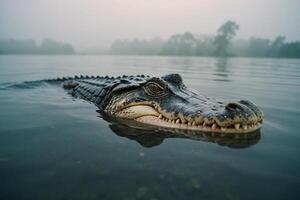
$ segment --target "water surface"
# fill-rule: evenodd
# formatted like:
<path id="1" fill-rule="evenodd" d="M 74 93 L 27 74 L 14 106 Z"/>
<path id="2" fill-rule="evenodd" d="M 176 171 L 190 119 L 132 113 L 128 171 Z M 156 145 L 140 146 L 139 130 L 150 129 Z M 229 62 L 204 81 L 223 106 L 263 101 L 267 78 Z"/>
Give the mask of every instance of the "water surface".
<path id="1" fill-rule="evenodd" d="M 299 132 L 300 126 L 300 59 L 260 59 L 240 58 L 222 59 L 210 58 L 111 56 L 0 56 L 0 199 L 122 199 L 126 200 L 141 199 L 263 199 L 299 199 L 300 173 L 300 136 Z M 136 132 L 128 129 L 120 133 L 110 123 L 100 117 L 95 106 L 81 100 L 75 100 L 59 87 L 43 84 L 20 87 L 11 87 L 12 84 L 41 79 L 83 74 L 92 75 L 129 75 L 144 74 L 159 76 L 168 73 L 180 73 L 187 85 L 207 95 L 227 99 L 248 99 L 256 103 L 265 112 L 265 120 L 257 141 L 243 148 L 233 148 L 218 141 L 185 139 L 178 137 L 162 137 L 156 132 L 136 136 Z"/>

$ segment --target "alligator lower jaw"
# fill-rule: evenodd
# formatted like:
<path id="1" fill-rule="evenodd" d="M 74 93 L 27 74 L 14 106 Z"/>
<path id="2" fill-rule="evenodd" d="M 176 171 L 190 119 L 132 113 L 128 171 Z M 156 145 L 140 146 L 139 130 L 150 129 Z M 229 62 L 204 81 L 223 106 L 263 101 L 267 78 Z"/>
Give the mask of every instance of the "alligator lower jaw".
<path id="1" fill-rule="evenodd" d="M 138 106 L 133 106 L 123 109 L 122 113 L 126 113 L 127 116 L 121 116 L 123 115 L 119 116 L 125 118 L 130 118 L 138 122 L 152 125 L 156 126 L 172 128 L 178 129 L 182 129 L 198 131 L 206 132 L 227 133 L 247 133 L 252 132 L 261 128 L 261 123 L 251 124 L 253 125 L 241 126 L 221 127 L 215 124 L 209 125 L 208 125 L 204 123 L 200 125 L 199 125 L 192 123 L 184 123 L 180 122 L 180 120 L 177 121 L 169 119 L 164 117 L 157 111 L 153 107 L 145 105 L 136 105 Z"/>
<path id="2" fill-rule="evenodd" d="M 217 127 L 206 125 L 192 125 L 180 123 L 169 122 L 168 120 L 164 120 L 159 118 L 155 116 L 144 116 L 134 119 L 137 121 L 141 123 L 151 124 L 152 125 L 164 127 L 182 129 L 192 130 L 199 131 L 208 132 L 227 133 L 247 133 L 252 132 L 260 128 L 261 127 L 261 123 L 257 123 L 257 124 L 251 126 L 247 126 L 247 129 L 241 128 L 237 129 L 233 128 L 221 127 Z"/>

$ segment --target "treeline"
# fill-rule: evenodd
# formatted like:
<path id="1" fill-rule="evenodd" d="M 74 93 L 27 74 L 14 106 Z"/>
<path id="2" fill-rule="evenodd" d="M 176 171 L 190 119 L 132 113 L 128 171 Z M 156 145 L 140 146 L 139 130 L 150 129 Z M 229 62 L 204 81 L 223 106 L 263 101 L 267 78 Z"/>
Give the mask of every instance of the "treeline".
<path id="1" fill-rule="evenodd" d="M 238 56 L 261 57 L 266 57 L 289 58 L 300 58 L 300 41 L 289 42 L 285 42 L 285 37 L 281 36 L 278 36 L 273 40 L 262 38 L 251 37 L 250 39 L 246 40 L 237 40 L 233 42 L 232 47 L 232 51 L 234 55 Z"/>
<path id="2" fill-rule="evenodd" d="M 34 40 L 26 40 L 6 39 L 0 39 L 0 54 L 73 54 L 76 52 L 75 51 L 71 44 L 58 42 L 54 40 L 50 39 L 44 39 L 39 46 L 38 46 Z"/>
<path id="3" fill-rule="evenodd" d="M 160 39 L 146 40 L 141 40 L 137 39 L 131 40 L 118 40 L 113 43 L 111 47 L 111 54 L 128 55 L 159 55 L 182 56 L 218 56 L 217 49 L 214 43 L 216 37 L 212 36 L 205 36 L 197 35 L 187 32 L 186 33 L 173 35 L 168 40 L 164 41 Z M 233 40 L 229 47 L 228 46 L 227 56 L 250 57 L 271 57 L 294 58 L 300 58 L 300 41 L 290 42 L 285 42 L 285 38 L 279 35 L 276 39 L 272 40 L 264 38 L 260 38 L 252 37 L 248 39 L 241 39 Z"/>
<path id="4" fill-rule="evenodd" d="M 159 38 L 154 38 L 150 40 L 141 40 L 137 39 L 129 40 L 116 40 L 111 46 L 111 50 L 109 51 L 113 54 L 124 55 L 159 55 L 164 41 Z"/>
<path id="5" fill-rule="evenodd" d="M 131 40 L 118 40 L 114 42 L 111 47 L 111 54 L 142 55 L 159 55 L 182 56 L 229 56 L 252 57 L 271 57 L 294 58 L 300 58 L 300 41 L 290 42 L 286 42 L 284 36 L 279 36 L 273 40 L 261 38 L 252 37 L 248 39 L 241 39 L 233 40 L 234 37 L 239 29 L 239 25 L 232 21 L 227 21 L 217 30 L 217 34 L 214 36 L 209 36 L 193 34 L 189 32 L 173 35 L 168 39 L 164 41 L 161 39 L 157 38 L 150 40 L 141 40 L 137 39 Z"/>

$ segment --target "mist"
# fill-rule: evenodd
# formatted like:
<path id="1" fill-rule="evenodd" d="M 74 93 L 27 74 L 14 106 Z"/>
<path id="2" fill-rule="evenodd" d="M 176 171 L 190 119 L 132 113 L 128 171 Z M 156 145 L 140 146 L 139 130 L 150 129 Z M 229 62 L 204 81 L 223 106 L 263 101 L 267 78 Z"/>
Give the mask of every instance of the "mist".
<path id="1" fill-rule="evenodd" d="M 300 40 L 300 27 L 298 24 L 300 20 L 300 15 L 299 11 L 300 5 L 299 0 L 226 0 L 222 1 L 218 0 L 153 0 L 149 1 L 143 0 L 53 0 L 49 1 L 45 0 L 2 0 L 0 3 L 0 38 L 31 39 L 41 41 L 45 38 L 52 38 L 58 41 L 65 41 L 72 44 L 77 50 L 81 50 L 91 48 L 108 48 L 116 39 L 131 38 L 138 38 L 149 39 L 158 36 L 165 40 L 173 34 L 188 31 L 193 33 L 206 34 L 214 34 L 220 25 L 229 19 L 238 22 L 240 29 L 237 36 L 239 38 L 247 38 L 251 36 L 269 38 L 273 39 L 279 35 L 285 35 L 288 41 Z"/>

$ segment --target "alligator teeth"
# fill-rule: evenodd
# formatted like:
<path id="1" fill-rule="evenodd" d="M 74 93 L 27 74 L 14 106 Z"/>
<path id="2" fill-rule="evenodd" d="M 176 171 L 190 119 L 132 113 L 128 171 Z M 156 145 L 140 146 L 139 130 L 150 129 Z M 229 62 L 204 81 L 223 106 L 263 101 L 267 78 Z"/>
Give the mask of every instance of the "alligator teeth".
<path id="1" fill-rule="evenodd" d="M 206 124 L 210 124 L 211 122 L 211 120 L 210 119 L 205 117 L 204 120 L 205 123 L 206 121 Z"/>
<path id="2" fill-rule="evenodd" d="M 183 124 L 187 122 L 186 121 L 185 117 L 181 114 L 180 114 L 177 116 L 181 119 L 180 120 Z"/>
<path id="3" fill-rule="evenodd" d="M 201 125 L 203 121 L 203 117 L 202 116 L 198 116 L 200 117 L 197 117 L 194 119 L 197 125 Z"/>
<path id="4" fill-rule="evenodd" d="M 203 130 L 210 129 L 214 131 L 218 131 L 227 132 L 235 130 L 240 131 L 238 130 L 242 130 L 246 131 L 254 128 L 260 125 L 260 123 L 242 124 L 239 123 L 233 124 L 227 127 L 221 127 L 221 126 L 217 124 L 216 120 L 212 121 L 207 121 L 210 119 L 206 118 L 200 123 L 197 123 L 201 120 L 197 121 L 194 117 L 193 119 L 189 118 L 183 118 L 179 115 L 175 115 L 175 114 L 168 116 L 163 116 L 163 114 L 158 114 L 157 112 L 157 117 L 167 123 L 176 124 L 178 124 L 178 127 L 182 127 L 181 124 L 188 126 L 195 127 L 196 127 Z M 155 106 L 155 109 L 159 108 L 157 107 L 159 106 Z"/>
<path id="5" fill-rule="evenodd" d="M 215 130 L 217 126 L 216 124 L 213 124 L 212 127 L 213 130 Z"/>

